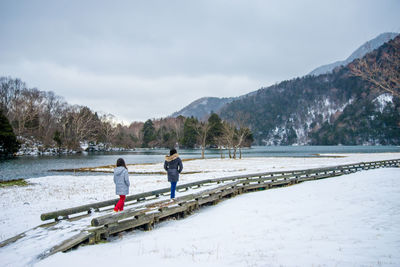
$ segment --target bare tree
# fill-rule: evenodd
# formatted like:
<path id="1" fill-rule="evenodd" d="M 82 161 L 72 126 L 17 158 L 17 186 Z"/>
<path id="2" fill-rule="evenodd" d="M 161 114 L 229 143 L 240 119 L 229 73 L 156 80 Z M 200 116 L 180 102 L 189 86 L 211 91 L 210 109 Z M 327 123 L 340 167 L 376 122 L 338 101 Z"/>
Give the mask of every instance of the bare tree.
<path id="1" fill-rule="evenodd" d="M 142 133 L 143 135 L 142 130 L 144 123 L 142 122 L 134 122 L 130 124 L 129 129 L 132 134 L 136 139 L 135 142 L 135 146 L 140 146 L 140 145 L 142 142 L 143 138 Z"/>
<path id="2" fill-rule="evenodd" d="M 349 65 L 350 70 L 353 75 L 361 78 L 371 83 L 378 88 L 390 93 L 395 96 L 400 97 L 399 91 L 400 87 L 400 67 L 399 60 L 394 61 L 389 58 L 386 59 L 390 62 L 384 66 L 375 62 L 367 62 L 367 58 L 363 58 Z"/>
<path id="3" fill-rule="evenodd" d="M 218 136 L 214 138 L 214 139 L 217 144 L 218 148 L 220 152 L 220 157 L 221 159 L 224 158 L 223 152 L 223 148 L 225 143 L 224 144 L 225 139 L 224 141 L 224 136 L 222 135 L 220 136 Z"/>
<path id="4" fill-rule="evenodd" d="M 242 156 L 242 151 L 241 149 L 243 144 L 246 139 L 251 133 L 250 129 L 242 126 L 242 128 L 241 126 L 237 132 L 237 142 L 236 147 L 240 148 L 239 149 L 239 157 L 241 160 Z"/>
<path id="5" fill-rule="evenodd" d="M 229 158 L 232 158 L 231 150 L 234 146 L 235 132 L 235 127 L 232 125 L 226 122 L 223 122 L 223 133 L 222 138 L 226 147 L 228 148 L 228 152 Z"/>
<path id="6" fill-rule="evenodd" d="M 238 127 L 238 130 L 236 130 L 236 142 L 235 147 L 240 149 L 239 150 L 239 157 L 241 160 L 242 156 L 242 151 L 241 149 L 246 138 L 251 134 L 251 130 L 246 126 L 246 121 L 249 121 L 249 114 L 246 114 L 242 112 L 238 112 L 236 115 L 236 123 Z M 236 148 L 235 150 L 234 156 L 236 159 Z"/>
<path id="7" fill-rule="evenodd" d="M 75 133 L 78 141 L 93 141 L 96 135 L 96 132 L 99 130 L 95 120 L 94 115 L 89 108 L 85 107 L 78 107 L 77 112 L 73 113 L 74 122 L 75 126 Z"/>
<path id="8" fill-rule="evenodd" d="M 176 139 L 178 146 L 180 141 L 183 137 L 183 133 L 185 118 L 182 116 L 178 116 L 178 117 L 172 120 L 172 126 L 176 135 Z"/>
<path id="9" fill-rule="evenodd" d="M 101 124 L 99 119 L 93 114 L 89 108 L 82 106 L 73 106 L 66 110 L 66 113 L 62 120 L 63 135 L 66 141 L 69 148 L 79 148 L 79 141 L 95 141 L 100 129 Z"/>
<path id="10" fill-rule="evenodd" d="M 20 96 L 21 92 L 26 89 L 26 85 L 19 79 L 15 79 L 15 80 L 8 77 L 1 77 L 0 80 L 1 87 L 0 94 L 0 108 L 5 112 L 6 116 L 10 119 L 10 115 L 12 107 L 15 103 L 16 99 Z"/>
<path id="11" fill-rule="evenodd" d="M 39 128 L 39 119 L 40 109 L 44 98 L 41 92 L 36 89 L 23 90 L 13 102 L 11 106 L 10 111 L 12 114 L 11 118 L 13 126 L 17 128 L 17 135 L 22 136 L 26 135 L 29 136 L 33 134 L 35 130 Z"/>
<path id="12" fill-rule="evenodd" d="M 40 124 L 39 135 L 43 141 L 45 145 L 49 146 L 53 141 L 54 135 L 62 118 L 63 112 L 67 104 L 63 100 L 62 98 L 54 94 L 51 90 L 50 92 L 44 92 L 44 99 L 43 104 L 40 109 Z"/>
<path id="13" fill-rule="evenodd" d="M 115 132 L 116 124 L 115 120 L 115 116 L 111 114 L 105 114 L 100 117 L 101 125 L 101 132 L 105 142 L 106 147 L 107 147 L 111 144 L 113 136 L 114 136 Z"/>
<path id="14" fill-rule="evenodd" d="M 205 157 L 205 153 L 206 143 L 208 132 L 210 128 L 210 126 L 208 122 L 200 122 L 200 123 L 197 128 L 197 130 L 201 145 L 201 158 L 204 159 Z"/>

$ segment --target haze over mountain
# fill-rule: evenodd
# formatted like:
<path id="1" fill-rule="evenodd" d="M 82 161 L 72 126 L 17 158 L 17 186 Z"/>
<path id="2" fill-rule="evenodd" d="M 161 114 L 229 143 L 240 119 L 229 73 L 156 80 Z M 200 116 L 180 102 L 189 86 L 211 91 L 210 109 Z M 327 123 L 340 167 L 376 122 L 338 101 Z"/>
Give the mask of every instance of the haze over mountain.
<path id="1" fill-rule="evenodd" d="M 346 59 L 342 61 L 338 61 L 333 63 L 321 66 L 315 69 L 308 74 L 308 75 L 312 75 L 317 76 L 321 74 L 325 74 L 331 72 L 335 68 L 339 66 L 344 66 L 348 64 L 354 60 L 358 58 L 360 58 L 379 47 L 386 42 L 390 40 L 395 38 L 399 33 L 387 32 L 388 33 L 383 33 L 378 36 L 375 38 L 365 43 L 356 50 Z"/>
<path id="2" fill-rule="evenodd" d="M 196 100 L 191 103 L 182 109 L 178 111 L 173 113 L 170 117 L 176 117 L 180 116 L 189 117 L 193 116 L 194 117 L 201 120 L 205 118 L 213 112 L 218 113 L 224 105 L 231 103 L 231 102 L 251 95 L 256 92 L 250 92 L 250 93 L 237 97 L 222 98 L 214 97 L 204 97 Z"/>
<path id="3" fill-rule="evenodd" d="M 172 117 L 176 117 L 180 116 L 189 117 L 193 116 L 199 119 L 203 118 L 212 112 L 217 112 L 226 104 L 231 102 L 236 99 L 232 97 L 230 98 L 207 97 L 203 97 L 194 101 L 179 111 L 175 112 L 170 116 Z"/>

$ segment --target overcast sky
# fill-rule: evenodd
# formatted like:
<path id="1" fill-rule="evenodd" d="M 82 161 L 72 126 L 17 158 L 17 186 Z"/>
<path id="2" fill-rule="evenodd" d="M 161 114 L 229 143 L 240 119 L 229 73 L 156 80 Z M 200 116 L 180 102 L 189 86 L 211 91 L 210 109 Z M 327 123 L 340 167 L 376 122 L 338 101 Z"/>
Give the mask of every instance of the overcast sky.
<path id="1" fill-rule="evenodd" d="M 281 81 L 305 75 L 318 66 L 347 58 L 352 52 L 365 42 L 384 32 L 400 32 L 400 0 L 331 0 L 293 0 L 235 1 L 231 0 L 129 1 L 27 1 L 1 0 L 0 5 L 0 76 L 9 76 L 22 79 L 28 86 L 47 91 L 53 91 L 71 104 L 85 105 L 96 111 L 114 114 L 120 121 L 129 122 L 164 117 L 182 108 L 196 99 L 206 96 L 225 97 L 238 96 Z"/>

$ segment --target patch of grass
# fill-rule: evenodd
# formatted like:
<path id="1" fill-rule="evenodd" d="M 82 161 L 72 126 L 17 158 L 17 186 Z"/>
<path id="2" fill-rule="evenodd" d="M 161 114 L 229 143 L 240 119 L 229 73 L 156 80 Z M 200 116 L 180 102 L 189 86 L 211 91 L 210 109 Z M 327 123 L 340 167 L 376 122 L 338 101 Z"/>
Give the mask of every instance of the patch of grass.
<path id="1" fill-rule="evenodd" d="M 0 181 L 0 188 L 14 186 L 25 186 L 30 185 L 23 179 L 15 179 L 17 180 Z"/>
<path id="2" fill-rule="evenodd" d="M 346 156 L 338 155 L 326 155 L 316 154 L 312 154 L 312 155 L 317 157 L 320 158 L 346 158 Z"/>
<path id="3" fill-rule="evenodd" d="M 185 159 L 182 159 L 183 162 L 189 161 L 200 160 L 197 158 L 189 158 Z"/>

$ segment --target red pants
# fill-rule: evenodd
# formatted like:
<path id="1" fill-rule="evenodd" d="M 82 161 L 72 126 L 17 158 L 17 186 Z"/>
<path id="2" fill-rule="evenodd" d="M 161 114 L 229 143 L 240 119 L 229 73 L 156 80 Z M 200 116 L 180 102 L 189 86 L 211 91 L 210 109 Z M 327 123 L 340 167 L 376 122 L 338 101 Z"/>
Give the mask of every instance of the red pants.
<path id="1" fill-rule="evenodd" d="M 125 199 L 127 197 L 124 195 L 120 195 L 120 199 L 115 206 L 114 211 L 123 211 Z"/>

